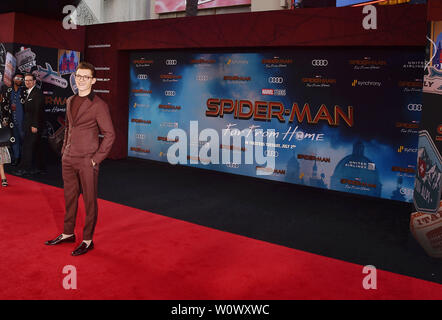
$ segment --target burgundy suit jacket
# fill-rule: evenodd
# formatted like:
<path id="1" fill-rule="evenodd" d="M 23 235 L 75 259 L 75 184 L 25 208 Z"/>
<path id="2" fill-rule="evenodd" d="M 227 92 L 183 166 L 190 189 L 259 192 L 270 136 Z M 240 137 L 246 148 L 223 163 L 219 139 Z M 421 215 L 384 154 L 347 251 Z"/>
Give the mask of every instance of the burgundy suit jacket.
<path id="1" fill-rule="evenodd" d="M 108 106 L 103 100 L 92 92 L 80 106 L 76 118 L 72 119 L 71 107 L 71 103 L 74 96 L 67 98 L 66 119 L 66 126 L 63 146 L 61 151 L 62 155 L 68 155 L 72 157 L 89 157 L 97 164 L 101 163 L 107 156 L 110 151 L 115 138 L 115 134 Z M 100 132 L 104 137 L 100 144 L 99 137 Z"/>

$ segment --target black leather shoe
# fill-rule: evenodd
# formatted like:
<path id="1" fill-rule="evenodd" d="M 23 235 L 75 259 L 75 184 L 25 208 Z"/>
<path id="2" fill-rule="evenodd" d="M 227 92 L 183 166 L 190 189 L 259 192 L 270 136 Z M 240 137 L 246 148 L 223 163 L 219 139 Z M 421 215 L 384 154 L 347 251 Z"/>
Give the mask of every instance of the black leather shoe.
<path id="1" fill-rule="evenodd" d="M 71 243 L 76 241 L 75 235 L 73 235 L 67 238 L 63 239 L 61 234 L 58 237 L 52 240 L 49 240 L 44 243 L 47 245 L 56 245 L 62 243 Z"/>
<path id="2" fill-rule="evenodd" d="M 84 242 L 83 242 L 72 252 L 72 256 L 76 256 L 81 255 L 86 253 L 94 248 L 94 244 L 92 240 L 89 246 L 86 246 L 88 245 Z"/>

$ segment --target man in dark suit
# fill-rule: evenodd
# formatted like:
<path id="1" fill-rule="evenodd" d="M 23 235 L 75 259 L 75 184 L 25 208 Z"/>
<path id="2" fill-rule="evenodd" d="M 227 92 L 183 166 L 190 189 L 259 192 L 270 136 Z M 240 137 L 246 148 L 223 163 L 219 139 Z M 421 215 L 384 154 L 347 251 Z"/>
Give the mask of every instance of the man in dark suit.
<path id="1" fill-rule="evenodd" d="M 36 80 L 35 75 L 29 73 L 25 75 L 26 97 L 23 105 L 24 113 L 23 124 L 24 138 L 22 154 L 22 158 L 15 174 L 20 175 L 28 175 L 32 173 L 32 168 L 38 146 L 39 146 L 42 132 L 44 127 L 44 98 L 40 89 L 36 85 Z"/>
<path id="2" fill-rule="evenodd" d="M 92 240 L 97 220 L 98 209 L 97 204 L 97 192 L 99 165 L 107 156 L 115 139 L 115 133 L 107 104 L 92 91 L 92 85 L 96 82 L 94 66 L 83 61 L 77 68 L 75 78 L 79 93 L 67 99 L 66 120 L 66 127 L 64 141 L 62 149 L 62 172 L 64 184 L 64 192 L 66 209 L 64 223 L 64 232 L 54 239 L 46 241 L 46 245 L 55 245 L 66 242 L 76 242 L 74 233 L 79 196 L 82 191 L 86 213 L 85 223 L 83 231 L 83 242 L 71 254 L 75 256 L 83 254 L 94 248 Z M 99 133 L 104 136 L 100 144 Z"/>

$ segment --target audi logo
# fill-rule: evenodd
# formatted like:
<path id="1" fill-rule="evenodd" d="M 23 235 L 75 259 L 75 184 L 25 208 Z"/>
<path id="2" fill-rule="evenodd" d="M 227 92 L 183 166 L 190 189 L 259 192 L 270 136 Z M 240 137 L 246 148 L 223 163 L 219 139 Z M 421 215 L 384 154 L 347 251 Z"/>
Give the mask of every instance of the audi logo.
<path id="1" fill-rule="evenodd" d="M 135 135 L 137 139 L 141 139 L 144 140 L 145 139 L 145 135 L 143 134 L 137 134 Z"/>
<path id="2" fill-rule="evenodd" d="M 409 104 L 407 108 L 408 108 L 409 111 L 422 111 L 422 104 Z"/>
<path id="3" fill-rule="evenodd" d="M 176 92 L 174 91 L 168 90 L 166 91 L 165 92 L 165 96 L 175 96 L 176 94 Z"/>
<path id="4" fill-rule="evenodd" d="M 312 60 L 312 65 L 315 66 L 327 66 L 328 64 L 328 60 L 314 59 L 316 60 Z"/>
<path id="5" fill-rule="evenodd" d="M 269 83 L 283 83 L 284 81 L 285 80 L 281 77 L 269 77 L 268 80 Z"/>
<path id="6" fill-rule="evenodd" d="M 140 74 L 136 77 L 140 80 L 144 80 L 148 79 L 148 75 L 146 74 Z"/>
<path id="7" fill-rule="evenodd" d="M 166 65 L 170 66 L 175 65 L 177 65 L 177 60 L 171 59 L 169 59 L 165 61 Z"/>
<path id="8" fill-rule="evenodd" d="M 265 153 L 266 156 L 269 157 L 278 157 L 279 155 L 278 151 L 272 150 L 266 150 Z"/>
<path id="9" fill-rule="evenodd" d="M 199 81 L 208 81 L 209 79 L 208 75 L 199 75 L 195 78 Z"/>
<path id="10" fill-rule="evenodd" d="M 233 168 L 239 168 L 239 164 L 237 163 L 229 163 L 225 165 L 228 167 Z"/>

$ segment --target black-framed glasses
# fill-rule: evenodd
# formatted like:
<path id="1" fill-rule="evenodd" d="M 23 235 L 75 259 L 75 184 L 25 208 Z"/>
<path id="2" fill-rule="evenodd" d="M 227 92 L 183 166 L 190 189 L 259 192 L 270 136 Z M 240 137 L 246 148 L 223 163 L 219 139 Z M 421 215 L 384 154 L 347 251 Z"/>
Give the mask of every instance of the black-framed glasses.
<path id="1" fill-rule="evenodd" d="M 77 75 L 76 73 L 75 77 L 76 79 L 84 81 L 85 80 L 89 80 L 94 78 L 90 76 Z"/>

